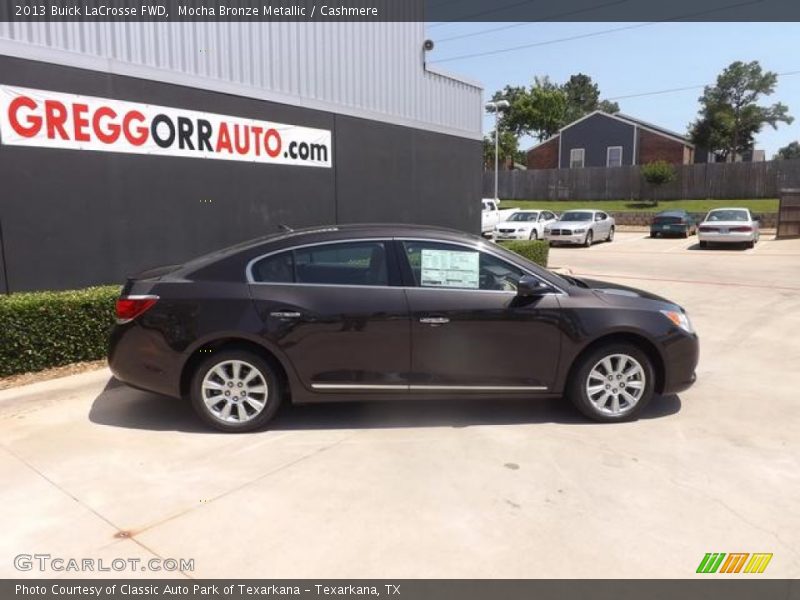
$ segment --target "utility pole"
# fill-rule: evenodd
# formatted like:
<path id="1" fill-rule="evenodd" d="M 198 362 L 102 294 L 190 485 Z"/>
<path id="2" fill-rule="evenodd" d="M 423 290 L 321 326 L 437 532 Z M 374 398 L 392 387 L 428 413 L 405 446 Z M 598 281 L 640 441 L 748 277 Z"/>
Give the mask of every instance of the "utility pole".
<path id="1" fill-rule="evenodd" d="M 495 174 L 494 197 L 495 201 L 499 201 L 498 192 L 499 164 L 499 133 L 498 129 L 499 121 L 499 114 L 501 110 L 507 109 L 510 105 L 508 101 L 502 99 L 500 100 L 487 102 L 485 107 L 488 112 L 493 112 L 495 116 L 495 162 L 494 168 Z"/>

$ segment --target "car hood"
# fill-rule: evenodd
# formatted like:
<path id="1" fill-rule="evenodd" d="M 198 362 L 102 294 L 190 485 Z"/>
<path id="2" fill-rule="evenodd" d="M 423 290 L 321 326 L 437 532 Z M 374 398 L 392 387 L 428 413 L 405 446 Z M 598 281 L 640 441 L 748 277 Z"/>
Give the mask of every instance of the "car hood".
<path id="1" fill-rule="evenodd" d="M 529 228 L 534 226 L 536 222 L 524 221 L 502 221 L 497 224 L 497 227 L 510 228 Z"/>
<path id="2" fill-rule="evenodd" d="M 606 302 L 612 304 L 627 304 L 634 301 L 643 299 L 675 307 L 675 303 L 667 299 L 647 291 L 627 286 L 592 279 L 582 278 L 574 278 L 595 292 L 602 299 Z"/>
<path id="3" fill-rule="evenodd" d="M 590 220 L 588 221 L 556 221 L 549 226 L 552 228 L 566 229 L 585 228 L 591 225 L 594 222 Z"/>

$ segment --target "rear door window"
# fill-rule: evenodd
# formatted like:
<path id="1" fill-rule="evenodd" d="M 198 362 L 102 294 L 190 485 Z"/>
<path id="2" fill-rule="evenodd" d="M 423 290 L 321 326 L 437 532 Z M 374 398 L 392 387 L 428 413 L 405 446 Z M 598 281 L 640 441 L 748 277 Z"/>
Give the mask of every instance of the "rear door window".
<path id="1" fill-rule="evenodd" d="M 385 242 L 373 242 L 351 242 L 322 245 L 296 249 L 294 255 L 295 278 L 297 283 L 336 285 L 359 285 L 388 286 L 387 252 Z"/>

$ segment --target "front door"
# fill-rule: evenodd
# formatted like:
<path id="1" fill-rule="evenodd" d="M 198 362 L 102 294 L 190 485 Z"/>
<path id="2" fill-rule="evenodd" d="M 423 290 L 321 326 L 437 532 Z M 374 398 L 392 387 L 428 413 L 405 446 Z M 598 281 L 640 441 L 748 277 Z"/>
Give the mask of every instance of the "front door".
<path id="1" fill-rule="evenodd" d="M 401 241 L 399 254 L 405 259 L 415 285 L 407 289 L 411 321 L 412 361 L 411 368 L 411 389 L 431 391 L 518 392 L 548 392 L 555 383 L 561 341 L 559 305 L 557 294 L 533 298 L 517 297 L 515 288 L 524 271 L 493 254 L 466 246 L 430 241 Z"/>
<path id="2" fill-rule="evenodd" d="M 254 263 L 251 270 L 251 289 L 257 310 L 264 324 L 263 335 L 279 346 L 291 362 L 305 386 L 315 391 L 407 391 L 410 362 L 410 335 L 407 303 L 391 253 L 390 243 L 383 241 L 353 241 L 301 247 L 270 256 Z"/>

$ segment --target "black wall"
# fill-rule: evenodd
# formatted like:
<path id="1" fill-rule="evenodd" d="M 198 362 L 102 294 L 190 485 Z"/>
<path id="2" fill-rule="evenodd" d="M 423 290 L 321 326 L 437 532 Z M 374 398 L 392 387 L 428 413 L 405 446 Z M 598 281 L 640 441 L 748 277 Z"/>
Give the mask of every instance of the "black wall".
<path id="1" fill-rule="evenodd" d="M 333 169 L 257 164 L 244 162 L 21 147 L 0 145 L 0 224 L 3 236 L 0 263 L 0 290 L 66 289 L 105 283 L 121 283 L 126 275 L 151 266 L 181 262 L 198 254 L 275 231 L 280 222 L 294 227 L 349 222 L 399 222 L 444 225 L 472 232 L 479 231 L 479 201 L 481 189 L 481 142 L 335 114 L 162 83 L 0 56 L 0 83 L 47 90 L 88 95 L 330 129 L 333 137 Z"/>

